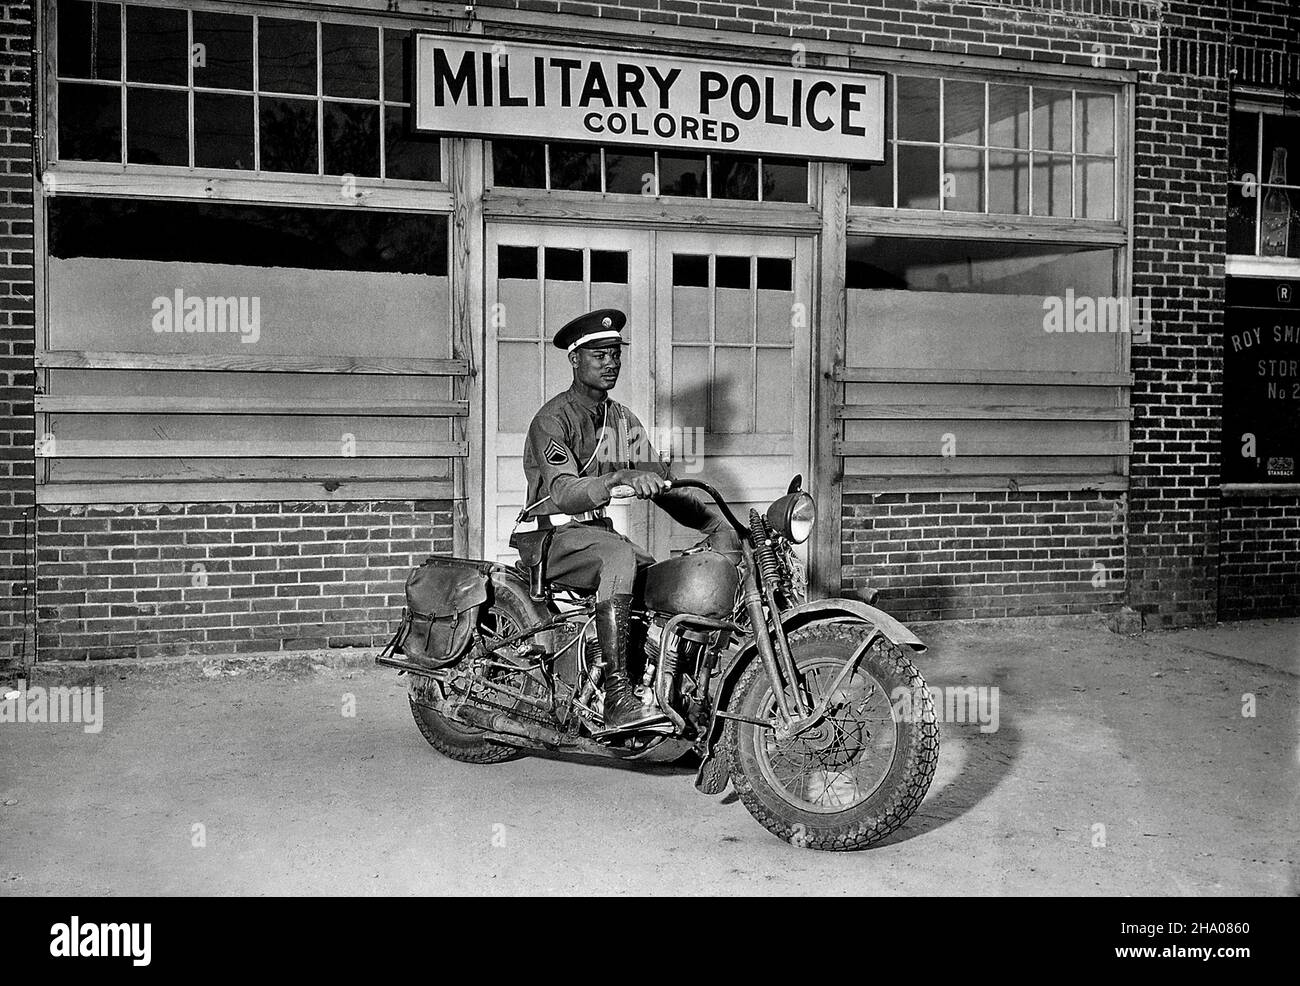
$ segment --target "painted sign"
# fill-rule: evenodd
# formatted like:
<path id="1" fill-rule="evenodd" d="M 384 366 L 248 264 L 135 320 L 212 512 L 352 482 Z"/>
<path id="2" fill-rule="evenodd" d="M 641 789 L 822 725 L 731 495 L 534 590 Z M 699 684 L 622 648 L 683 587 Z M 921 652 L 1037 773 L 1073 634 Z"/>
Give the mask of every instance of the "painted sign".
<path id="1" fill-rule="evenodd" d="M 419 131 L 502 137 L 527 137 L 669 148 L 881 163 L 884 156 L 884 76 L 841 69 L 734 63 L 603 49 L 535 44 L 422 33 L 415 40 L 415 128 Z"/>
<path id="2" fill-rule="evenodd" d="M 1300 296 L 1300 280 L 1230 277 L 1227 281 L 1223 372 L 1222 481 L 1226 483 L 1273 483 L 1294 484 L 1300 482 Z"/>

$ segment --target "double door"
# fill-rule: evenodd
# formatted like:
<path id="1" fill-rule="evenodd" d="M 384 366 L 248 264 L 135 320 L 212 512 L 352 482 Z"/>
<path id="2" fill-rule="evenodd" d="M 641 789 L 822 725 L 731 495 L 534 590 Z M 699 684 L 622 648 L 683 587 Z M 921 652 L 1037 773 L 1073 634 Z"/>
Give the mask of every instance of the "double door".
<path id="1" fill-rule="evenodd" d="M 577 315 L 596 308 L 615 307 L 628 313 L 622 375 L 610 397 L 629 407 L 646 424 L 660 453 L 672 458 L 675 475 L 704 479 L 729 498 L 741 519 L 781 494 L 794 472 L 808 473 L 810 428 L 811 239 L 794 237 L 492 223 L 487 232 L 484 375 L 483 509 L 484 557 L 513 562 L 508 537 L 527 493 L 521 459 L 529 423 L 540 406 L 572 383 L 567 354 L 551 343 L 558 328 Z M 614 503 L 609 511 L 618 529 L 662 559 L 699 539 L 646 502 Z"/>

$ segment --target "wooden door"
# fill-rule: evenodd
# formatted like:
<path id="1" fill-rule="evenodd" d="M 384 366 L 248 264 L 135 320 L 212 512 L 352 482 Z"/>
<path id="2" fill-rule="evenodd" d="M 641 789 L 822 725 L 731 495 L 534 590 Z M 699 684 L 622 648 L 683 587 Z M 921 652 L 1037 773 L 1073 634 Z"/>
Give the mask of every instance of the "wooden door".
<path id="1" fill-rule="evenodd" d="M 484 375 L 484 557 L 512 564 L 517 556 L 507 541 L 527 491 L 521 460 L 529 423 L 542 404 L 571 385 L 573 375 L 566 354 L 551 343 L 559 328 L 576 316 L 597 308 L 617 308 L 629 314 L 624 336 L 629 338 L 620 379 L 611 396 L 648 422 L 651 354 L 649 252 L 650 232 L 518 224 L 487 225 L 485 275 L 486 283 Z M 611 505 L 610 513 L 618 530 L 642 544 L 649 542 L 648 505 L 641 503 Z"/>
<path id="2" fill-rule="evenodd" d="M 656 234 L 655 256 L 656 338 L 655 383 L 655 427 L 661 444 L 673 444 L 675 473 L 705 479 L 730 498 L 737 515 L 744 521 L 751 506 L 761 509 L 785 491 L 792 476 L 802 472 L 809 486 L 811 289 L 812 243 L 808 238 L 692 232 Z M 653 518 L 653 550 L 660 558 L 689 546 L 699 537 L 659 514 Z"/>

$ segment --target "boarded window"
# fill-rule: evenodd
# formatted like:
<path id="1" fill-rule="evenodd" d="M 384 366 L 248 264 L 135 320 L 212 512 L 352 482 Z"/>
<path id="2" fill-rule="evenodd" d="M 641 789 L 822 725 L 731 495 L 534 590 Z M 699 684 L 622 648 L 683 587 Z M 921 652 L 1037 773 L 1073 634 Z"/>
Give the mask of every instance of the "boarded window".
<path id="1" fill-rule="evenodd" d="M 1011 487 L 1037 482 L 1060 482 L 1066 488 L 1121 481 L 1128 415 L 1124 368 L 1127 335 L 1145 329 L 1144 312 L 1116 297 L 1116 249 L 983 241 L 855 237 L 850 240 L 847 274 L 848 311 L 842 440 L 846 476 L 856 476 L 859 487 L 890 488 L 906 484 L 961 488 Z"/>
<path id="2" fill-rule="evenodd" d="M 449 457 L 459 453 L 451 435 L 452 402 L 447 257 L 448 220 L 440 216 L 206 203 L 178 203 L 58 196 L 49 206 L 49 329 L 41 366 L 47 367 L 39 453 L 45 462 L 48 495 L 59 483 L 162 483 L 153 498 L 166 498 L 168 483 L 289 480 L 317 484 L 316 491 L 354 480 L 410 481 L 412 494 L 421 495 L 420 484 L 450 476 Z"/>

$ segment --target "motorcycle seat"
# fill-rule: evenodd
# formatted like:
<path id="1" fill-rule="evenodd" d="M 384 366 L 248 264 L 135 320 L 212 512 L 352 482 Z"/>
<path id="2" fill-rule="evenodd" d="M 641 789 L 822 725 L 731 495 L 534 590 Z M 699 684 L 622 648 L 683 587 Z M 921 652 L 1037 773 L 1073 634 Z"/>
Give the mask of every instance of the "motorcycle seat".
<path id="1" fill-rule="evenodd" d="M 528 588 L 530 597 L 535 602 L 543 602 L 548 600 L 553 590 L 562 590 L 581 597 L 590 596 L 594 591 L 592 587 L 569 584 L 547 577 L 545 573 L 544 563 L 528 566 L 521 560 L 517 560 L 514 565 L 514 570 Z"/>

